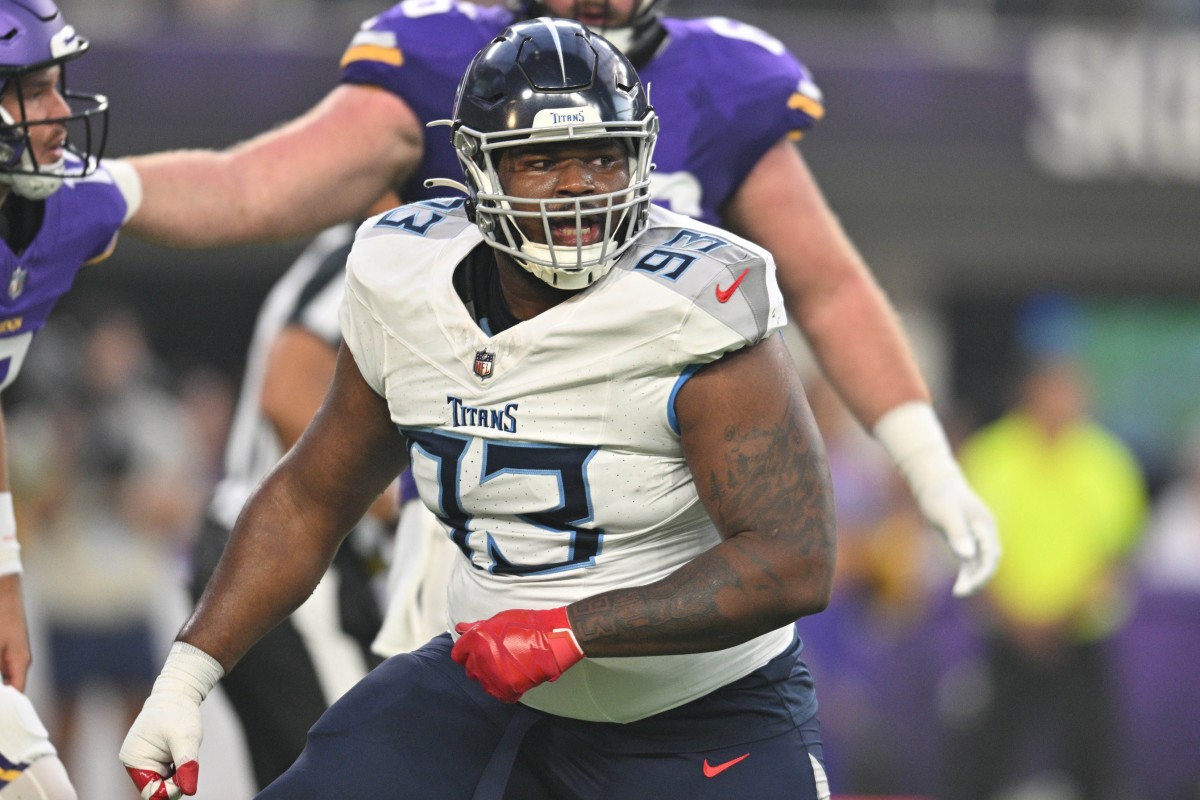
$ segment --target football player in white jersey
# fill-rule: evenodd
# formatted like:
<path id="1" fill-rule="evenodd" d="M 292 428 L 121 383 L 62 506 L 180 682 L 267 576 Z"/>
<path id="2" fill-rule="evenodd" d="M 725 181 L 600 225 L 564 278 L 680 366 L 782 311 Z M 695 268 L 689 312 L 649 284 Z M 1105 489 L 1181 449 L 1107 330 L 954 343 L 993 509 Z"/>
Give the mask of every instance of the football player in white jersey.
<path id="1" fill-rule="evenodd" d="M 956 597 L 972 594 L 991 577 L 1001 553 L 993 519 L 961 473 L 894 309 L 828 204 L 794 140 L 825 113 L 819 89 L 782 43 L 760 30 L 728 19 L 684 20 L 663 16 L 666 0 L 508 0 L 511 12 L 458 0 L 403 0 L 367 20 L 342 59 L 343 81 L 301 117 L 223 151 L 180 150 L 129 159 L 144 181 L 145 201 L 127 230 L 170 246 L 207 247 L 312 234 L 329 225 L 355 218 L 385 191 L 397 190 L 406 201 L 427 197 L 419 177 L 452 158 L 443 143 L 427 135 L 428 108 L 444 114 L 446 66 L 472 42 L 463 61 L 505 25 L 534 14 L 577 18 L 624 48 L 644 77 L 659 86 L 657 102 L 665 118 L 697 117 L 694 136 L 680 127 L 663 142 L 673 161 L 670 184 L 656 191 L 677 210 L 709 219 L 719 211 L 722 224 L 773 252 L 778 262 L 780 283 L 791 315 L 809 343 L 818 364 L 863 427 L 873 433 L 897 465 L 930 527 L 942 533 L 960 566 L 953 590 Z M 761 103 L 753 125 L 718 126 L 703 111 L 716 108 L 723 119 L 740 118 L 729 110 L 736 101 L 757 102 L 764 72 L 796 77 Z M 717 172 L 723 177 L 698 198 L 667 195 L 695 195 Z M 762 112 L 791 120 L 768 126 Z M 757 130 L 773 138 L 757 142 Z"/>
<path id="2" fill-rule="evenodd" d="M 725 18 L 686 20 L 663 16 L 664 0 L 514 0 L 489 8 L 458 0 L 402 0 L 365 21 L 343 54 L 341 83 L 309 111 L 290 123 L 223 151 L 182 151 L 130 159 L 143 178 L 147 197 L 129 232 L 169 245 L 199 247 L 298 236 L 356 216 L 384 190 L 398 190 L 409 202 L 438 195 L 422 179 L 454 168 L 449 144 L 427 134 L 425 122 L 445 114 L 459 72 L 478 48 L 513 21 L 544 14 L 579 19 L 612 40 L 655 87 L 660 115 L 675 121 L 660 142 L 654 202 L 738 232 L 774 252 L 789 313 L 805 335 L 819 364 L 864 427 L 874 432 L 900 467 L 930 525 L 944 533 L 961 566 L 954 593 L 968 595 L 989 578 L 999 553 L 991 517 L 962 478 L 895 314 L 827 203 L 794 142 L 825 113 L 817 83 L 785 46 L 763 31 Z M 418 647 L 444 620 L 444 602 L 426 587 L 437 586 L 447 565 L 447 541 L 435 519 L 410 498 L 396 543 L 389 607 L 374 649 L 384 655 Z M 233 702 L 243 720 L 254 719 L 264 752 L 303 738 L 304 727 L 266 731 L 259 704 Z M 322 701 L 298 684 L 284 688 L 277 672 L 264 674 L 260 683 L 293 693 L 293 709 Z M 279 759 L 254 754 L 255 770 L 265 776 Z M 755 126 L 713 125 L 714 112 L 722 119 L 755 119 Z M 223 531 L 206 525 L 204 534 L 221 534 L 198 545 L 204 550 L 224 541 Z M 243 663 L 242 680 L 267 660 L 253 657 Z M 256 655 L 274 648 L 274 636 L 258 645 Z M 307 411 L 295 392 L 292 409 Z"/>
<path id="3" fill-rule="evenodd" d="M 454 631 L 376 668 L 321 717 L 297 763 L 259 797 L 592 798 L 635 797 L 650 785 L 661 798 L 828 798 L 812 684 L 792 621 L 825 608 L 831 588 L 835 550 L 831 487 L 824 451 L 794 366 L 778 334 L 786 319 L 770 253 L 719 229 L 649 205 L 649 178 L 658 122 L 635 71 L 624 56 L 578 23 L 545 18 L 514 25 L 479 52 L 462 80 L 451 132 L 465 175 L 465 199 L 437 199 L 395 209 L 364 222 L 349 259 L 338 368 L 328 398 L 310 427 L 254 494 L 239 518 L 225 554 L 120 752 L 145 799 L 197 792 L 201 701 L 250 645 L 303 601 L 323 573 L 344 534 L 401 468 L 410 461 L 422 500 L 448 526 L 459 551 L 448 590 Z"/>

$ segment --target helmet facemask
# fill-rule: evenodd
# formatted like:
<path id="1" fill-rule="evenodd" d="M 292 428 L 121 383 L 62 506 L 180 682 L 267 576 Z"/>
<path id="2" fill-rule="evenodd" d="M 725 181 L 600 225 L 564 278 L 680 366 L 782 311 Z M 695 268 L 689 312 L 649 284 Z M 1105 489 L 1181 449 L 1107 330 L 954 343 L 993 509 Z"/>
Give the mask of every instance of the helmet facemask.
<path id="1" fill-rule="evenodd" d="M 574 123 L 491 133 L 460 127 L 455 134 L 456 150 L 467 177 L 477 225 L 490 245 L 513 258 L 519 265 L 556 288 L 567 290 L 583 289 L 605 274 L 644 230 L 650 202 L 650 160 L 657 133 L 657 118 L 651 111 L 644 119 L 629 123 Z M 627 155 L 629 179 L 626 186 L 613 191 L 576 197 L 528 198 L 508 194 L 502 186 L 498 166 L 505 152 L 531 143 L 546 144 L 613 139 L 620 141 Z M 574 221 L 576 244 L 554 244 L 553 228 L 563 220 Z M 530 240 L 517 221 L 523 219 L 537 219 L 541 230 L 541 241 Z M 594 224 L 601 229 L 600 241 L 584 244 L 584 231 Z"/>
<path id="2" fill-rule="evenodd" d="M 467 210 L 487 243 L 551 286 L 569 291 L 584 288 L 603 276 L 643 232 L 649 215 L 652 159 L 659 123 L 642 84 L 629 60 L 607 41 L 576 21 L 542 18 L 513 24 L 478 54 L 463 76 L 455 103 L 454 119 L 429 124 L 450 124 L 453 143 L 466 183 L 442 179 L 427 181 L 426 186 L 450 186 L 468 194 Z M 628 183 L 614 190 L 542 199 L 516 196 L 506 191 L 501 179 L 502 159 L 516 148 L 568 146 L 588 143 L 619 144 L 627 160 Z M 576 232 L 573 245 L 562 241 L 563 221 Z M 534 219 L 533 238 L 519 224 Z M 585 241 L 596 228 L 600 231 L 597 241 Z"/>

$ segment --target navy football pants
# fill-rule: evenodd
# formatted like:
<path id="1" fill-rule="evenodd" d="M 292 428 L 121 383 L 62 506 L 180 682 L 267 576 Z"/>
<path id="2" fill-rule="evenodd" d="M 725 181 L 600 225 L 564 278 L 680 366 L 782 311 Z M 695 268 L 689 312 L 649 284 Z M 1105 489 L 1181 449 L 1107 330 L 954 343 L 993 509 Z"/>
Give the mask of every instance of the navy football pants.
<path id="1" fill-rule="evenodd" d="M 829 796 L 823 772 L 819 722 L 815 716 L 796 724 L 790 682 L 808 679 L 798 655 L 799 643 L 752 675 L 683 706 L 631 724 L 588 723 L 559 717 L 492 699 L 450 659 L 451 639 L 443 634 L 418 651 L 389 658 L 332 706 L 311 730 L 303 754 L 289 770 L 259 795 L 259 800 L 318 800 L 393 797 L 409 800 L 721 800 L 732 798 L 822 800 Z"/>

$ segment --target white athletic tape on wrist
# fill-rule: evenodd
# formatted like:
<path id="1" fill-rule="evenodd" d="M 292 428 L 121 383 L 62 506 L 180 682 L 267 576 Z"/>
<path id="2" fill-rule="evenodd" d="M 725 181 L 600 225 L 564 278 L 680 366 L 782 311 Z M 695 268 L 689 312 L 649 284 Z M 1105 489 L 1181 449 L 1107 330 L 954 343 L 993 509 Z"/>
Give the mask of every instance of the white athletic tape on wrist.
<path id="1" fill-rule="evenodd" d="M 912 401 L 891 409 L 876 422 L 872 432 L 896 464 L 914 492 L 950 474 L 958 474 L 958 468 L 944 430 L 933 409 L 927 402 Z"/>
<path id="2" fill-rule="evenodd" d="M 15 574 L 21 574 L 22 568 L 20 553 L 20 545 L 18 539 L 12 494 L 8 492 L 0 492 L 0 576 Z"/>
<path id="3" fill-rule="evenodd" d="M 122 224 L 126 223 L 139 210 L 143 197 L 143 188 L 140 176 L 135 167 L 126 161 L 118 159 L 107 159 L 103 163 L 127 202 L 127 208 Z"/>
<path id="4" fill-rule="evenodd" d="M 164 691 L 183 694 L 192 698 L 199 706 L 224 675 L 224 669 L 216 660 L 202 650 L 184 642 L 177 641 L 173 645 L 152 690 L 152 694 Z"/>

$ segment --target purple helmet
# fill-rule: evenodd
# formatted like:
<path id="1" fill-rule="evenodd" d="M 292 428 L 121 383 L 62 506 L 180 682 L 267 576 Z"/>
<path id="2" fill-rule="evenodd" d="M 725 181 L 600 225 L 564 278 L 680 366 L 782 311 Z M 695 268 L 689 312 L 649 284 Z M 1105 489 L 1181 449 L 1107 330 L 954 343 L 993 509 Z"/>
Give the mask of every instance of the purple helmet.
<path id="1" fill-rule="evenodd" d="M 82 177 L 94 171 L 106 143 L 108 100 L 102 95 L 71 92 L 66 87 L 65 63 L 85 53 L 90 44 L 64 21 L 62 14 L 52 0 L 0 0 L 0 98 L 7 101 L 7 108 L 0 108 L 0 182 L 11 184 L 16 193 L 32 199 L 42 199 L 58 189 L 63 178 Z M 71 110 L 66 116 L 40 120 L 27 120 L 23 80 L 25 76 L 57 66 L 61 69 L 58 90 Z M 35 125 L 61 125 L 68 129 L 67 149 L 72 155 L 71 163 L 37 164 L 33 158 L 29 132 Z"/>

